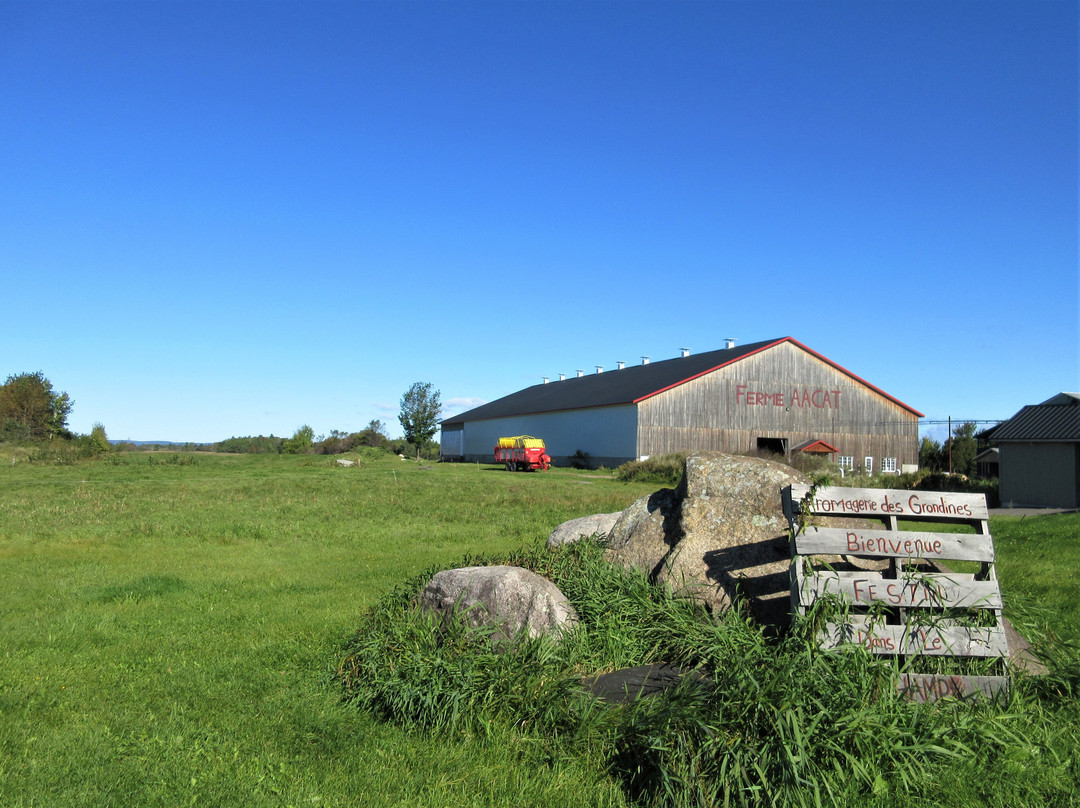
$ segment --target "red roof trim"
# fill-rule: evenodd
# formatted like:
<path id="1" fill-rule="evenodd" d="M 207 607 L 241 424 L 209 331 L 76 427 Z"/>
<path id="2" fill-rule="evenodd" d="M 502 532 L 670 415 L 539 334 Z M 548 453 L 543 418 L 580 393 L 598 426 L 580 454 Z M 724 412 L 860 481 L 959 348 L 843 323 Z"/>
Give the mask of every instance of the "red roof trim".
<path id="1" fill-rule="evenodd" d="M 809 348 L 793 338 L 785 337 L 729 361 L 638 398 L 631 402 L 635 404 L 681 385 L 774 347 L 785 342 L 789 342 L 829 365 L 860 384 L 866 387 L 890 401 L 920 418 L 924 417 L 924 413 L 918 411 L 853 373 L 842 366 Z"/>
<path id="2" fill-rule="evenodd" d="M 839 450 L 826 442 L 820 439 L 796 450 L 803 452 L 811 452 L 822 451 L 815 447 L 823 447 L 824 451 L 833 453 L 837 453 Z"/>

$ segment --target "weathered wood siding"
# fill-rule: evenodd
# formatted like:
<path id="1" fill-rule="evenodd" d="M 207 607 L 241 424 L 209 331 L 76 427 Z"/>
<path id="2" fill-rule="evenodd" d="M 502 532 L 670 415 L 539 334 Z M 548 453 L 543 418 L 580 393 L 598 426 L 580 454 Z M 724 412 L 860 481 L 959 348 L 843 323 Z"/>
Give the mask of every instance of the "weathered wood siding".
<path id="1" fill-rule="evenodd" d="M 738 453 L 757 449 L 757 438 L 783 438 L 791 450 L 808 441 L 821 439 L 836 447 L 840 455 L 853 456 L 855 468 L 862 468 L 865 456 L 874 457 L 874 472 L 880 470 L 882 457 L 896 458 L 897 467 L 918 462 L 918 416 L 797 346 L 784 343 L 642 401 L 639 406 L 637 455 L 654 455 L 677 451 L 719 451 Z"/>

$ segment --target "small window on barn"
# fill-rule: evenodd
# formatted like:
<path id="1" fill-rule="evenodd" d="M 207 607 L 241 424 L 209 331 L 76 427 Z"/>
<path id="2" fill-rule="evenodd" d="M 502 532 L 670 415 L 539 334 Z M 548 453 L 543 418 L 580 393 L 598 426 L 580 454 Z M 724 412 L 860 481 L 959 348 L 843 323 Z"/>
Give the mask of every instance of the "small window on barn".
<path id="1" fill-rule="evenodd" d="M 874 463 L 874 458 L 871 456 L 866 456 L 864 459 L 864 468 L 867 473 L 873 473 Z"/>
<path id="2" fill-rule="evenodd" d="M 897 471 L 897 462 L 895 457 L 884 457 L 882 461 L 881 469 L 882 473 L 891 474 L 895 474 Z"/>
<path id="3" fill-rule="evenodd" d="M 838 456 L 838 466 L 846 471 L 853 471 L 853 456 Z"/>

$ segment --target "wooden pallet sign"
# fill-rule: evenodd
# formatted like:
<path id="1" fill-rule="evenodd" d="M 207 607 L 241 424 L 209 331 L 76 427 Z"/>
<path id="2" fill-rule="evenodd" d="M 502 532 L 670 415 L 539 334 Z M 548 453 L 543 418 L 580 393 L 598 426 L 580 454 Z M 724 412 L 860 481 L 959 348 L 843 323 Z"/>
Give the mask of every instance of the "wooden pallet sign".
<path id="1" fill-rule="evenodd" d="M 1002 601 L 994 567 L 995 557 L 984 495 L 828 487 L 812 490 L 803 484 L 783 488 L 783 501 L 790 528 L 792 561 L 791 574 L 793 612 L 802 613 L 822 597 L 834 597 L 846 606 L 843 621 L 828 623 L 821 635 L 821 647 L 830 649 L 860 646 L 874 653 L 901 656 L 952 656 L 1008 659 L 1008 647 L 1002 616 Z M 897 683 L 898 692 L 916 701 L 928 701 L 946 697 L 969 698 L 993 697 L 1007 690 L 1007 676 L 960 676 L 905 673 Z M 898 530 L 898 519 L 973 526 L 975 534 Z M 880 522 L 880 527 L 823 528 L 808 524 L 814 516 L 852 517 Z M 952 573 L 946 563 L 954 561 L 979 562 L 978 573 Z M 841 557 L 844 563 L 822 564 L 821 556 Z"/>

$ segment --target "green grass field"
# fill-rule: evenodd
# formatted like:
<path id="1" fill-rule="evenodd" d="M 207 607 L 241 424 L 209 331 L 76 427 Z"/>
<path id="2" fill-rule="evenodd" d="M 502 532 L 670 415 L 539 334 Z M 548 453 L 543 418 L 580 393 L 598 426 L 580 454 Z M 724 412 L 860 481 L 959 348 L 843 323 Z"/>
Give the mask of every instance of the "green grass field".
<path id="1" fill-rule="evenodd" d="M 621 804 L 621 793 L 592 764 L 574 759 L 530 766 L 530 749 L 461 738 L 426 737 L 387 727 L 343 707 L 329 675 L 363 610 L 393 585 L 433 564 L 451 564 L 465 553 L 504 551 L 542 540 L 553 526 L 568 518 L 622 508 L 646 489 L 573 473 L 516 475 L 475 466 L 421 466 L 393 459 L 347 470 L 315 457 L 175 455 L 194 464 L 170 463 L 168 455 L 130 454 L 76 466 L 5 465 L 0 475 L 0 806 L 356 805 L 484 805 Z"/>
<path id="2" fill-rule="evenodd" d="M 0 806 L 475 806 L 630 805 L 628 795 L 602 755 L 502 729 L 445 733 L 385 724 L 342 703 L 335 667 L 365 611 L 398 583 L 433 565 L 451 566 L 468 553 L 504 553 L 540 544 L 555 525 L 569 518 L 621 509 L 657 485 L 616 483 L 601 474 L 558 469 L 546 474 L 513 474 L 490 467 L 379 460 L 357 468 L 339 468 L 323 457 L 132 454 L 69 466 L 45 466 L 21 462 L 0 466 Z M 1080 642 L 1074 576 L 1080 562 L 1080 517 L 1070 516 L 993 522 L 1007 613 L 1038 640 Z M 1015 764 L 1026 772 L 1003 805 L 1042 805 L 1057 783 L 1080 782 L 1075 710 L 1052 703 L 1041 735 L 1017 747 Z M 974 789 L 948 784 L 943 804 L 990 804 Z M 943 768 L 950 777 L 979 779 L 984 760 Z M 932 805 L 932 795 L 909 799 L 887 788 L 880 804 Z M 1073 671 L 1056 679 L 1064 688 L 1076 681 L 1077 654 L 1066 645 L 1061 664 Z"/>

